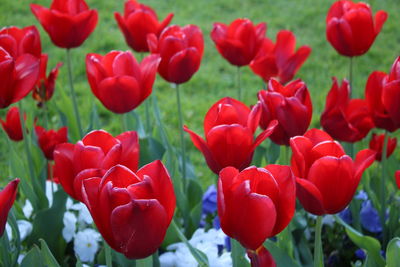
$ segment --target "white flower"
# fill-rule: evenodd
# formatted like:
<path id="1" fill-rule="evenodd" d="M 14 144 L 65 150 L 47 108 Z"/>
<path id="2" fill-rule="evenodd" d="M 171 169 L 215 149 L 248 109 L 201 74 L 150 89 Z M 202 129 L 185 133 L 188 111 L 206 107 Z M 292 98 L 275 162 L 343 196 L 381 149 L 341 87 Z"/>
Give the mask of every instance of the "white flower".
<path id="1" fill-rule="evenodd" d="M 29 236 L 32 231 L 33 227 L 31 222 L 24 220 L 18 220 L 17 222 L 18 228 L 20 235 L 20 240 L 22 241 L 28 236 Z"/>
<path id="2" fill-rule="evenodd" d="M 23 212 L 25 217 L 28 219 L 31 217 L 33 211 L 33 207 L 31 203 L 28 199 L 26 199 L 25 204 L 22 209 Z"/>
<path id="3" fill-rule="evenodd" d="M 229 252 L 225 252 L 219 255 L 218 245 L 224 245 L 226 235 L 221 230 L 210 229 L 209 231 L 205 232 L 203 228 L 198 228 L 195 232 L 189 242 L 192 246 L 201 251 L 207 256 L 210 267 L 228 266 L 232 266 L 232 261 Z M 175 252 L 169 252 L 165 253 L 160 256 L 160 263 L 162 267 L 194 267 L 198 266 L 197 262 L 190 252 L 187 246 L 183 243 L 175 243 L 167 247 L 167 250 Z"/>
<path id="4" fill-rule="evenodd" d="M 47 180 L 46 183 L 46 196 L 48 200 L 49 204 L 49 207 L 51 207 L 53 202 L 53 192 L 55 193 L 58 189 L 57 184 L 51 181 Z"/>
<path id="5" fill-rule="evenodd" d="M 6 227 L 5 227 L 8 238 L 10 241 L 12 238 L 12 229 L 10 225 L 8 224 L 10 223 L 6 223 Z"/>
<path id="6" fill-rule="evenodd" d="M 86 206 L 82 203 L 78 203 L 71 206 L 71 209 L 74 210 L 79 211 L 79 215 L 78 220 L 81 224 L 83 222 L 87 224 L 92 224 L 93 222 L 93 220 L 89 211 Z"/>
<path id="7" fill-rule="evenodd" d="M 70 210 L 73 205 L 73 200 L 69 197 L 68 196 L 66 203 L 66 210 Z"/>
<path id="8" fill-rule="evenodd" d="M 64 225 L 64 227 L 62 231 L 62 234 L 66 242 L 70 242 L 75 234 L 76 229 L 76 225 L 77 219 L 74 213 L 68 211 L 64 213 L 63 221 Z"/>
<path id="9" fill-rule="evenodd" d="M 18 259 L 17 260 L 18 264 L 21 264 L 23 260 L 26 255 L 27 254 L 20 254 L 19 256 L 18 254 Z"/>
<path id="10" fill-rule="evenodd" d="M 100 240 L 100 234 L 94 230 L 89 228 L 82 231 L 80 231 L 75 235 L 74 242 L 74 250 L 76 254 L 82 262 L 93 262 L 95 255 L 98 251 L 99 247 L 98 241 Z"/>

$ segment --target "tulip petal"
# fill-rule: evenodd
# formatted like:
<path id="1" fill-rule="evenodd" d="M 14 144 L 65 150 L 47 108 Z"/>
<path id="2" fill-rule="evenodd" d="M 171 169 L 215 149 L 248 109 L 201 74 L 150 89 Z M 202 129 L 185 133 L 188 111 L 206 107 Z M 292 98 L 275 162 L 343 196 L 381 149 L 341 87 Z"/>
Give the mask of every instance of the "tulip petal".
<path id="1" fill-rule="evenodd" d="M 315 215 L 322 215 L 326 213 L 326 212 L 323 205 L 323 201 L 321 193 L 317 187 L 312 183 L 305 179 L 300 178 L 296 178 L 296 193 L 298 198 L 305 210 Z"/>
<path id="2" fill-rule="evenodd" d="M 94 130 L 85 136 L 82 140 L 83 144 L 86 146 L 91 146 L 100 147 L 104 153 L 105 154 L 107 154 L 114 146 L 118 144 L 118 142 L 112 135 L 107 132 L 103 130 Z"/>
<path id="3" fill-rule="evenodd" d="M 278 121 L 276 120 L 274 120 L 270 122 L 267 128 L 263 132 L 258 135 L 253 144 L 251 151 L 254 151 L 256 148 L 258 146 L 267 138 L 272 134 L 274 130 L 277 126 L 278 125 Z"/>
<path id="4" fill-rule="evenodd" d="M 289 166 L 277 165 L 272 165 L 272 164 L 265 167 L 272 175 L 276 181 L 278 185 L 279 190 L 279 194 L 278 198 L 274 203 L 276 208 L 277 216 L 276 223 L 272 235 L 276 235 L 282 231 L 289 223 L 293 217 L 295 212 L 296 194 L 296 187 L 295 178 Z"/>
<path id="5" fill-rule="evenodd" d="M 359 151 L 356 156 L 354 164 L 355 166 L 355 172 L 354 177 L 355 175 L 356 179 L 360 180 L 362 175 L 365 170 L 366 169 L 374 162 L 376 154 L 376 151 L 374 151 L 370 149 L 366 149 Z"/>
<path id="6" fill-rule="evenodd" d="M 154 253 L 158 248 L 164 238 L 168 226 L 167 219 L 167 215 L 164 209 L 157 200 L 133 200 L 133 201 L 123 206 L 118 207 L 111 213 L 111 227 L 116 244 L 118 244 L 119 250 L 128 258 L 136 258 L 134 259 L 144 258 Z"/>
<path id="7" fill-rule="evenodd" d="M 321 193 L 324 210 L 329 214 L 334 214 L 344 209 L 351 201 L 359 183 L 359 179 L 354 176 L 354 167 L 352 159 L 346 155 L 339 158 L 328 156 L 323 157 L 314 162 L 309 171 L 308 180 L 316 186 Z M 337 190 L 332 190 L 332 185 L 334 185 Z"/>
<path id="8" fill-rule="evenodd" d="M 198 150 L 202 152 L 209 167 L 214 173 L 218 173 L 221 169 L 221 167 L 216 161 L 206 142 L 201 137 L 191 130 L 187 128 L 186 124 L 183 129 L 188 133 L 189 133 L 191 139 L 193 143 Z"/>
<path id="9" fill-rule="evenodd" d="M 84 181 L 88 179 L 95 178 L 99 178 L 103 177 L 104 173 L 105 172 L 101 169 L 97 169 L 94 168 L 90 169 L 86 169 L 82 171 L 77 174 L 73 181 L 74 194 L 74 198 L 82 202 L 84 201 L 84 197 L 82 196 L 83 186 Z"/>
<path id="10" fill-rule="evenodd" d="M 124 188 L 125 188 L 133 184 L 140 182 L 142 180 L 136 174 L 126 167 L 122 165 L 118 164 L 113 167 L 107 171 L 103 178 L 100 186 L 104 186 L 108 183 L 111 182 L 113 187 Z"/>
<path id="11" fill-rule="evenodd" d="M 222 225 L 226 225 L 223 230 L 228 236 L 233 236 L 233 230 L 229 221 L 229 213 L 227 218 L 226 215 L 226 198 L 228 202 L 231 200 L 230 193 L 230 187 L 234 179 L 239 173 L 237 169 L 233 167 L 226 167 L 220 171 L 219 175 L 218 184 L 217 199 L 218 215 L 220 219 Z"/>
<path id="12" fill-rule="evenodd" d="M 375 14 L 375 33 L 377 36 L 380 32 L 384 24 L 388 17 L 388 16 L 387 12 L 380 10 Z"/>
<path id="13" fill-rule="evenodd" d="M 172 56 L 169 62 L 168 71 L 168 80 L 177 84 L 183 83 L 188 81 L 199 68 L 200 66 L 201 57 L 200 53 L 195 47 L 190 47 L 186 49 L 181 51 L 180 51 Z"/>
<path id="14" fill-rule="evenodd" d="M 148 176 L 151 180 L 153 184 L 153 190 L 154 196 L 160 203 L 164 207 L 167 214 L 167 218 L 168 222 L 170 222 L 174 214 L 176 203 L 175 196 L 171 179 L 167 169 L 165 167 L 160 160 L 157 160 L 144 166 L 137 172 L 138 177 L 142 178 Z"/>
<path id="15" fill-rule="evenodd" d="M 117 136 L 116 139 L 120 140 L 121 141 L 122 151 L 121 156 L 119 159 L 119 164 L 123 165 L 127 167 L 131 170 L 135 172 L 137 171 L 139 162 L 139 149 L 140 151 L 139 138 L 137 132 L 133 131 L 127 131 Z"/>
<path id="16" fill-rule="evenodd" d="M 0 191 L 0 237 L 3 235 L 7 221 L 8 214 L 15 200 L 17 192 L 18 185 L 20 180 L 18 178 L 8 183 L 4 189 Z"/>
<path id="17" fill-rule="evenodd" d="M 65 192 L 72 197 L 76 199 L 75 191 L 73 186 L 75 175 L 73 163 L 75 144 L 65 143 L 63 144 L 57 145 L 55 149 L 53 154 L 55 163 L 54 170 L 54 177 L 58 178 L 59 181 Z"/>
<path id="18" fill-rule="evenodd" d="M 141 83 L 141 99 L 143 100 L 145 99 L 151 94 L 154 82 L 156 77 L 157 71 L 157 69 L 159 65 L 161 60 L 160 56 L 156 54 L 152 54 L 144 58 L 140 64 L 141 74 L 140 85 Z"/>

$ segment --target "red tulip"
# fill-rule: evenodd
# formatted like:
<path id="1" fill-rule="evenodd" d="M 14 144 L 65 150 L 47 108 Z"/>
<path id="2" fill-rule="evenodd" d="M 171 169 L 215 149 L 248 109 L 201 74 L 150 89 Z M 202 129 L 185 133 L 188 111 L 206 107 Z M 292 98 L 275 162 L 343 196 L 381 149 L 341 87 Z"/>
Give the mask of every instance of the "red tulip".
<path id="1" fill-rule="evenodd" d="M 0 237 L 3 235 L 7 221 L 8 214 L 16 198 L 17 191 L 18 185 L 20 180 L 17 178 L 12 181 L 8 183 L 6 187 L 1 191 L 0 192 Z"/>
<path id="2" fill-rule="evenodd" d="M 251 264 L 252 267 L 276 267 L 276 264 L 272 256 L 269 251 L 264 248 L 263 246 L 261 247 L 255 251 L 248 250 L 247 253 L 248 257 L 250 258 Z"/>
<path id="3" fill-rule="evenodd" d="M 59 69 L 62 65 L 62 63 L 58 63 L 55 68 L 52 69 L 47 77 L 46 76 L 46 72 L 48 59 L 48 55 L 46 54 L 42 54 L 41 56 L 40 69 L 39 78 L 33 91 L 32 96 L 38 103 L 39 107 L 42 103 L 49 101 L 53 95 L 55 87 L 55 82 L 57 78 Z"/>
<path id="4" fill-rule="evenodd" d="M 291 138 L 290 143 L 292 151 L 291 167 L 296 178 L 297 188 L 297 196 L 306 211 L 316 215 L 333 214 L 337 213 L 344 209 L 351 201 L 359 183 L 364 170 L 372 164 L 375 158 L 376 152 L 369 149 L 362 150 L 358 152 L 354 162 L 345 152 L 341 145 L 335 141 L 325 132 L 317 129 L 311 129 L 302 136 L 298 136 Z"/>
<path id="5" fill-rule="evenodd" d="M 375 40 L 388 16 L 385 11 L 378 11 L 374 18 L 370 7 L 368 4 L 362 2 L 356 3 L 346 0 L 342 0 L 334 3 L 329 10 L 326 19 L 327 28 L 326 29 L 326 36 L 331 45 L 336 49 L 339 54 L 350 57 L 359 56 L 367 52 Z"/>
<path id="6" fill-rule="evenodd" d="M 385 134 L 384 134 L 379 135 L 373 134 L 369 144 L 369 148 L 372 150 L 376 151 L 376 159 L 377 161 L 381 161 L 384 142 Z M 389 137 L 388 139 L 386 151 L 386 158 L 390 157 L 394 151 L 397 145 L 397 139 L 395 138 L 391 138 Z"/>
<path id="7" fill-rule="evenodd" d="M 5 121 L 1 119 L 0 120 L 2 127 L 12 141 L 19 141 L 23 140 L 23 135 L 20 118 L 20 113 L 18 108 L 16 107 L 12 107 L 8 110 Z M 26 120 L 26 115 L 24 112 L 24 120 Z"/>
<path id="8" fill-rule="evenodd" d="M 7 51 L 10 56 L 16 60 L 20 56 L 27 54 L 31 54 L 40 60 L 41 54 L 41 42 L 39 32 L 35 26 L 29 26 L 24 28 L 20 28 L 13 26 L 9 27 L 5 27 L 0 30 L 0 47 Z"/>
<path id="9" fill-rule="evenodd" d="M 38 78 L 39 73 L 41 49 L 40 38 L 38 31 L 34 26 L 24 28 L 20 29 L 16 27 L 3 28 L 0 32 L 0 77 L 2 77 L 0 85 L 0 108 L 6 108 L 11 104 L 17 102 L 26 96 L 34 87 Z"/>
<path id="10" fill-rule="evenodd" d="M 262 45 L 265 35 L 267 27 L 264 22 L 254 26 L 251 20 L 247 19 L 235 19 L 229 26 L 222 23 L 214 23 L 213 28 L 211 33 L 211 37 L 215 44 L 220 54 L 231 64 L 237 66 L 244 66 L 249 64 L 254 58 Z"/>
<path id="11" fill-rule="evenodd" d="M 96 54 L 88 54 L 86 58 L 86 70 L 89 83 L 93 93 L 102 103 L 108 109 L 116 113 L 125 113 L 131 111 L 139 105 L 151 94 L 156 75 L 158 65 L 160 61 L 159 55 L 151 55 L 144 58 L 139 65 L 131 52 L 113 51 L 103 56 Z"/>
<path id="12" fill-rule="evenodd" d="M 32 12 L 49 35 L 53 43 L 57 46 L 63 48 L 72 48 L 79 47 L 88 37 L 92 33 L 96 26 L 98 21 L 98 14 L 96 10 L 89 10 L 88 6 L 84 0 L 53 0 L 50 9 L 36 4 L 31 4 L 30 7 Z"/>
<path id="13" fill-rule="evenodd" d="M 253 251 L 259 249 L 267 238 L 277 235 L 288 225 L 294 214 L 295 210 L 296 195 L 295 178 L 289 166 L 275 165 L 269 165 L 264 168 L 258 168 L 254 166 L 247 168 L 240 172 L 235 167 L 228 167 L 223 169 L 219 174 L 218 187 L 218 213 L 220 220 L 222 230 L 229 236 L 239 241 L 243 247 Z"/>
<path id="14" fill-rule="evenodd" d="M 138 167 L 139 155 L 139 146 L 137 133 L 133 131 L 125 132 L 119 135 L 115 138 L 108 133 L 102 130 L 97 130 L 89 133 L 80 141 L 75 144 L 67 143 L 61 144 L 56 147 L 53 154 L 55 163 L 54 170 L 54 175 L 60 182 L 65 191 L 76 200 L 83 201 L 81 188 L 83 181 L 89 178 L 96 177 L 102 177 L 106 171 L 115 165 L 120 164 L 125 166 L 131 170 L 136 171 Z"/>
<path id="15" fill-rule="evenodd" d="M 150 7 L 134 0 L 129 0 L 125 2 L 124 14 L 123 15 L 116 12 L 114 13 L 115 17 L 128 45 L 134 50 L 138 52 L 148 52 L 149 48 L 147 42 L 147 34 L 154 34 L 158 37 L 162 31 L 171 21 L 173 17 L 174 13 L 169 13 L 165 19 L 161 22 L 158 21 L 158 17 L 154 10 Z"/>
<path id="16" fill-rule="evenodd" d="M 353 143 L 357 142 L 364 138 L 374 126 L 368 106 L 365 100 L 361 99 L 350 99 L 351 89 L 348 81 L 344 79 L 340 88 L 336 79 L 334 76 L 332 87 L 327 96 L 325 109 L 320 120 L 323 129 L 335 139 L 341 141 Z"/>
<path id="17" fill-rule="evenodd" d="M 103 237 L 113 249 L 123 254 L 128 258 L 138 259 L 147 257 L 154 253 L 161 244 L 174 214 L 176 200 L 172 183 L 167 170 L 160 161 L 155 161 L 139 169 L 136 173 L 121 165 L 117 165 L 113 167 L 102 177 L 97 177 L 85 180 L 83 183 L 82 191 L 84 196 L 84 201 L 90 212 L 96 225 Z"/>
<path id="18" fill-rule="evenodd" d="M 258 93 L 258 97 L 261 103 L 262 109 L 260 124 L 261 128 L 266 129 L 272 120 L 276 120 L 280 123 L 278 125 L 270 137 L 273 142 L 280 145 L 289 145 L 289 139 L 294 136 L 304 134 L 310 123 L 312 115 L 312 103 L 306 84 L 300 80 L 296 80 L 291 82 L 285 86 L 281 85 L 277 80 L 271 79 L 268 86 L 268 90 L 262 90 Z"/>
<path id="19" fill-rule="evenodd" d="M 365 90 L 366 100 L 370 109 L 374 121 L 377 128 L 381 128 L 386 130 L 392 132 L 400 127 L 400 114 L 398 101 L 400 101 L 400 57 L 398 57 L 392 66 L 390 74 L 383 73 L 385 72 L 375 71 L 369 76 Z"/>
<path id="20" fill-rule="evenodd" d="M 59 144 L 60 144 L 64 143 L 68 141 L 68 131 L 67 127 L 62 127 L 57 131 L 52 129 L 47 131 L 46 129 L 40 126 L 35 126 L 35 132 L 37 136 L 38 140 L 38 143 L 44 155 L 48 160 L 52 160 L 54 159 L 53 154 L 55 147 Z"/>
<path id="21" fill-rule="evenodd" d="M 210 169 L 217 174 L 225 167 L 232 166 L 242 170 L 250 165 L 255 148 L 259 145 L 273 132 L 277 124 L 275 120 L 270 122 L 266 130 L 264 131 L 254 139 L 254 134 L 258 126 L 260 118 L 261 110 L 260 104 L 255 105 L 251 111 L 246 105 L 239 101 L 226 96 L 214 104 L 207 113 L 204 120 L 204 132 L 206 140 L 184 126 L 184 130 L 189 133 L 192 141 L 196 148 L 202 152 Z"/>
<path id="22" fill-rule="evenodd" d="M 172 83 L 179 84 L 186 82 L 197 72 L 200 66 L 204 48 L 204 44 L 203 35 L 199 27 L 194 25 L 187 25 L 182 28 L 176 25 L 171 25 L 163 30 L 159 38 L 154 34 L 149 34 L 147 38 L 148 43 L 151 53 L 158 53 L 161 57 L 161 61 L 158 70 L 159 74 L 167 81 Z"/>
<path id="23" fill-rule="evenodd" d="M 279 78 L 280 83 L 284 84 L 293 79 L 293 77 L 308 57 L 311 52 L 311 48 L 308 46 L 301 46 L 295 53 L 296 41 L 296 37 L 291 31 L 285 30 L 278 31 L 276 45 L 269 39 L 265 37 L 263 41 L 262 45 L 254 59 L 250 62 L 250 67 L 254 73 L 262 78 L 266 83 L 272 78 Z"/>
<path id="24" fill-rule="evenodd" d="M 400 189 L 400 170 L 397 170 L 395 173 L 395 179 L 397 187 Z"/>

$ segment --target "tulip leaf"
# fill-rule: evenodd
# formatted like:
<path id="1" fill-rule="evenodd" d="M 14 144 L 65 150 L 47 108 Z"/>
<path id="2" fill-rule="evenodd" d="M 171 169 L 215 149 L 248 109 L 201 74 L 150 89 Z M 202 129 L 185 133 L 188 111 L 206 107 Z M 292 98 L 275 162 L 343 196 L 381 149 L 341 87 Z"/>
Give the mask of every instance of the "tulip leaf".
<path id="1" fill-rule="evenodd" d="M 147 136 L 139 139 L 140 147 L 140 160 L 139 165 L 142 166 L 154 161 L 154 160 L 161 159 L 166 151 L 163 145 L 158 141 L 152 137 Z"/>
<path id="2" fill-rule="evenodd" d="M 25 267 L 40 266 L 44 266 L 41 254 L 39 249 L 35 244 L 32 249 L 27 253 L 21 263 L 20 267 Z"/>
<path id="3" fill-rule="evenodd" d="M 394 237 L 389 243 L 387 247 L 386 254 L 386 267 L 400 267 L 400 260 L 399 262 L 400 254 L 400 238 L 398 237 Z"/>
<path id="4" fill-rule="evenodd" d="M 145 136 L 150 136 L 150 133 L 146 134 L 143 124 L 139 116 L 135 111 L 136 110 L 133 110 L 127 114 L 131 116 L 127 116 L 126 118 L 127 120 L 126 123 L 128 129 L 135 129 L 137 132 L 140 138 L 147 137 Z"/>
<path id="5" fill-rule="evenodd" d="M 231 246 L 232 250 L 231 252 L 232 262 L 232 266 L 235 267 L 243 267 L 250 266 L 250 264 L 246 259 L 245 257 L 246 253 L 245 249 L 243 248 L 239 242 L 232 238 L 231 239 Z"/>
<path id="6" fill-rule="evenodd" d="M 27 241 L 30 245 L 38 241 L 37 240 L 41 238 L 46 241 L 46 242 L 57 259 L 61 260 L 63 258 L 65 246 L 66 246 L 64 239 L 60 238 L 64 226 L 63 222 L 63 218 L 65 210 L 65 205 L 67 197 L 66 193 L 61 190 L 54 193 L 53 204 L 51 208 L 39 211 L 36 216 L 33 222 L 33 229 L 32 233 Z"/>
<path id="7" fill-rule="evenodd" d="M 368 257 L 371 264 L 370 266 L 385 266 L 385 262 L 383 258 L 380 253 L 381 247 L 381 246 L 378 240 L 374 238 L 369 236 L 365 236 L 356 230 L 346 223 L 339 217 L 336 214 L 334 217 L 336 221 L 343 225 L 349 238 L 358 246 L 363 249 L 365 249 L 369 257 Z"/>
<path id="8" fill-rule="evenodd" d="M 287 251 L 277 246 L 273 241 L 269 240 L 268 240 L 263 244 L 272 255 L 278 267 L 300 267 L 300 265 L 293 260 L 288 254 Z"/>
<path id="9" fill-rule="evenodd" d="M 149 257 L 142 259 L 136 260 L 136 267 L 153 267 L 153 260 L 152 256 L 149 256 Z"/>
<path id="10" fill-rule="evenodd" d="M 101 122 L 98 114 L 97 107 L 95 103 L 93 103 L 92 110 L 90 115 L 90 119 L 88 127 L 86 131 L 87 132 L 89 132 L 96 129 L 101 129 Z"/>
<path id="11" fill-rule="evenodd" d="M 4 232 L 2 236 L 0 238 L 0 261 L 1 265 L 0 266 L 2 266 L 6 267 L 11 266 L 11 256 L 10 249 L 11 251 L 9 239 L 6 231 L 5 229 Z"/>
<path id="12" fill-rule="evenodd" d="M 41 253 L 43 261 L 44 264 L 49 267 L 58 267 L 60 266 L 50 251 L 46 243 L 43 239 L 40 239 L 41 249 Z"/>
<path id="13" fill-rule="evenodd" d="M 73 142 L 77 141 L 77 140 L 81 139 L 77 121 L 74 113 L 72 99 L 67 95 L 66 90 L 57 90 L 57 91 L 60 95 L 59 99 L 55 105 L 54 105 L 60 115 L 62 122 L 63 120 L 63 125 L 68 125 L 68 127 L 69 133 Z M 60 109 L 61 106 L 63 110 Z"/>

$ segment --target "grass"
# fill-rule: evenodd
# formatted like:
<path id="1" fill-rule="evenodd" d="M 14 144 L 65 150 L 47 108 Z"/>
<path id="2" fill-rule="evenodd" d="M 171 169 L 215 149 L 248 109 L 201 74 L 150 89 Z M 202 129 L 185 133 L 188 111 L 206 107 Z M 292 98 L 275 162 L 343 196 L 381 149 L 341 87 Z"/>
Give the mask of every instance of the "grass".
<path id="1" fill-rule="evenodd" d="M 205 52 L 199 72 L 187 83 L 181 86 L 184 116 L 184 123 L 197 132 L 202 133 L 202 124 L 204 116 L 210 106 L 224 96 L 237 97 L 236 78 L 236 68 L 232 66 L 218 54 L 209 36 L 214 21 L 228 23 L 239 17 L 248 17 L 256 23 L 267 22 L 268 26 L 267 36 L 274 40 L 277 32 L 282 29 L 288 29 L 296 33 L 298 46 L 307 44 L 313 48 L 312 53 L 296 76 L 306 82 L 311 93 L 314 107 L 314 114 L 311 127 L 319 127 L 319 116 L 323 109 L 327 92 L 331 86 L 331 77 L 335 76 L 341 79 L 348 76 L 349 59 L 339 56 L 325 39 L 325 16 L 333 0 L 304 0 L 300 1 L 288 0 L 254 0 L 250 1 L 200 0 L 196 1 L 176 0 L 150 0 L 144 2 L 156 10 L 160 18 L 164 18 L 169 12 L 176 13 L 172 23 L 181 25 L 196 24 L 203 30 L 205 43 Z M 89 116 L 93 103 L 97 106 L 101 119 L 103 128 L 114 134 L 120 134 L 122 126 L 116 116 L 104 108 L 91 92 L 86 77 L 84 60 L 87 53 L 105 54 L 111 50 L 129 50 L 114 18 L 114 11 L 122 12 L 123 8 L 123 1 L 102 1 L 88 0 L 89 7 L 99 10 L 99 22 L 95 31 L 81 47 L 72 51 L 75 83 L 83 125 L 88 125 Z M 400 18 L 399 6 L 396 0 L 378 1 L 369 1 L 375 12 L 381 8 L 389 13 L 389 17 L 375 43 L 367 54 L 355 59 L 354 80 L 355 96 L 362 97 L 368 74 L 375 70 L 389 71 L 391 65 L 400 52 L 400 29 L 398 25 Z M 31 1 L 23 0 L 18 1 L 4 0 L 0 6 L 0 26 L 16 25 L 20 27 L 35 24 L 41 32 L 43 51 L 49 54 L 49 68 L 61 61 L 66 62 L 64 51 L 54 46 L 29 9 Z M 175 93 L 173 88 L 158 76 L 154 87 L 166 126 L 170 137 L 178 136 L 178 121 Z M 256 94 L 261 88 L 261 79 L 254 75 L 248 67 L 242 69 L 242 83 L 245 103 L 249 105 L 256 103 Z M 215 175 L 205 166 L 203 157 L 194 147 L 186 134 L 186 141 L 190 156 L 197 169 L 197 175 L 202 181 L 203 186 L 208 186 Z M 56 92 L 51 104 L 53 126 L 58 127 L 60 122 L 59 115 L 53 110 L 56 104 L 63 110 L 63 104 L 60 100 L 61 91 L 68 92 L 67 69 L 65 65 L 60 71 Z M 39 112 L 31 98 L 27 97 L 23 102 L 31 118 Z M 7 174 L 7 149 L 3 149 L 0 158 L 0 170 Z M 50 0 L 36 0 L 35 3 L 46 6 L 50 5 Z M 144 104 L 137 109 L 140 114 L 144 114 Z M 0 141 L 2 148 L 7 147 L 3 136 Z M 179 145 L 179 138 L 173 138 L 174 145 Z M 0 114 L 3 118 L 6 110 L 1 110 Z"/>

